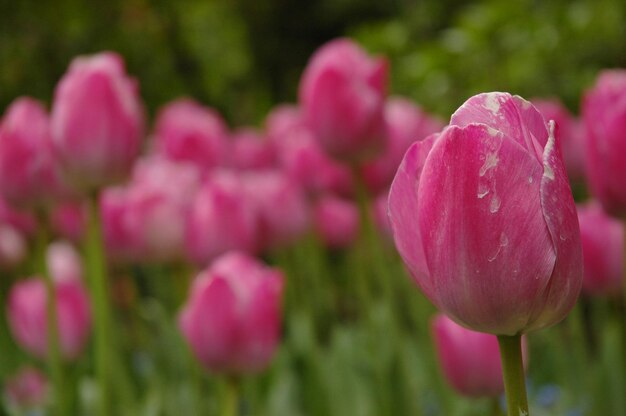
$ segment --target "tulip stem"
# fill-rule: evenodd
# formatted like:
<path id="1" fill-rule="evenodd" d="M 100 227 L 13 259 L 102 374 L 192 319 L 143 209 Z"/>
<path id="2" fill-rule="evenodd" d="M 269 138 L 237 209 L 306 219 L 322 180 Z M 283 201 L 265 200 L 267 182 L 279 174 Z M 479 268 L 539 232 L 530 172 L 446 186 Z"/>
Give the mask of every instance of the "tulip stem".
<path id="1" fill-rule="evenodd" d="M 99 386 L 98 405 L 98 415 L 103 416 L 111 415 L 109 404 L 111 400 L 110 391 L 110 381 L 111 367 L 109 361 L 109 354 L 112 347 L 110 340 L 110 309 L 108 301 L 108 284 L 106 266 L 104 258 L 101 225 L 99 220 L 98 199 L 96 194 L 89 199 L 88 225 L 85 243 L 85 254 L 87 262 L 92 300 L 94 306 L 95 334 L 95 347 L 96 374 Z"/>
<path id="2" fill-rule="evenodd" d="M 497 337 L 499 345 L 503 372 L 507 405 L 507 416 L 529 416 L 526 392 L 524 371 L 522 359 L 521 346 L 521 334 L 511 336 L 504 336 L 502 335 Z"/>
<path id="3" fill-rule="evenodd" d="M 239 416 L 239 406 L 240 384 L 238 379 L 234 377 L 226 377 L 225 382 L 224 394 L 223 399 L 221 416 Z"/>
<path id="4" fill-rule="evenodd" d="M 50 373 L 54 387 L 54 397 L 53 401 L 54 409 L 54 414 L 61 415 L 69 414 L 65 397 L 66 394 L 63 370 L 63 366 L 60 353 L 56 293 L 55 285 L 48 270 L 47 261 L 47 249 L 49 241 L 49 233 L 47 219 L 45 215 L 39 215 L 39 230 L 36 242 L 36 259 L 38 272 L 44 279 L 46 291 L 46 326 L 48 345 L 48 355 L 47 359 Z"/>

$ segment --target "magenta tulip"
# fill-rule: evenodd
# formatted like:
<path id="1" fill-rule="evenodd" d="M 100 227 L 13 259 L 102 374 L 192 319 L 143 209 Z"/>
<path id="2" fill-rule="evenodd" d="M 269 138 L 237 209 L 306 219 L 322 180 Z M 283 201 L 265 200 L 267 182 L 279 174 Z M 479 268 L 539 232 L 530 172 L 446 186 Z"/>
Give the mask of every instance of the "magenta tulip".
<path id="1" fill-rule="evenodd" d="M 349 195 L 353 192 L 352 176 L 349 168 L 332 159 L 323 151 L 311 130 L 306 127 L 299 111 L 296 107 L 280 106 L 270 113 L 267 119 L 267 134 L 276 152 L 279 166 L 291 177 L 299 182 L 309 194 L 315 195 L 328 192 L 343 195 Z"/>
<path id="2" fill-rule="evenodd" d="M 157 151 L 172 160 L 190 162 L 196 164 L 202 171 L 219 166 L 225 166 L 228 153 L 228 133 L 226 124 L 221 117 L 215 110 L 205 107 L 190 99 L 179 99 L 169 104 L 160 111 L 156 124 L 155 138 Z"/>
<path id="3" fill-rule="evenodd" d="M 43 105 L 34 99 L 24 97 L 16 100 L 9 106 L 0 126 L 0 193 L 13 204 L 24 207 L 33 208 L 39 208 L 50 203 L 56 199 L 63 197 L 65 190 L 62 184 L 57 164 L 53 154 L 48 115 Z"/>
<path id="4" fill-rule="evenodd" d="M 310 225 L 310 214 L 305 194 L 299 184 L 283 172 L 275 170 L 271 171 L 250 172 L 242 177 L 244 185 L 252 207 L 256 210 L 259 220 L 259 240 L 260 248 L 267 249 L 283 247 L 292 243 L 305 234 Z"/>
<path id="5" fill-rule="evenodd" d="M 31 367 L 24 367 L 6 381 L 4 389 L 5 395 L 10 407 L 23 410 L 44 407 L 48 399 L 49 389 L 49 383 L 45 375 L 35 368 Z"/>
<path id="6" fill-rule="evenodd" d="M 258 241 L 259 219 L 258 214 L 249 196 L 245 190 L 246 186 L 239 174 L 225 171 L 216 171 L 210 175 L 198 191 L 192 203 L 186 226 L 185 240 L 187 255 L 195 262 L 200 265 L 207 265 L 216 257 L 228 251 L 237 250 L 252 253 L 258 251 Z"/>
<path id="7" fill-rule="evenodd" d="M 253 170 L 270 169 L 276 167 L 276 154 L 271 142 L 257 132 L 251 129 L 242 129 L 234 133 L 232 139 L 232 150 L 231 163 L 234 168 L 240 170 Z"/>
<path id="8" fill-rule="evenodd" d="M 397 248 L 415 280 L 428 298 L 452 319 L 469 328 L 498 335 L 514 335 L 553 325 L 563 319 L 574 305 L 582 284 L 582 254 L 576 211 L 561 155 L 558 140 L 535 108 L 522 98 L 504 93 L 485 93 L 472 97 L 452 115 L 450 126 L 443 131 L 411 146 L 404 158 L 392 185 L 389 200 L 390 219 Z"/>
<path id="9" fill-rule="evenodd" d="M 579 221 L 583 254 L 584 269 L 582 290 L 585 294 L 593 296 L 603 296 L 620 295 L 624 282 L 624 263 L 623 259 L 625 239 L 624 226 L 622 222 L 607 215 L 598 203 L 593 202 L 586 205 L 578 207 L 578 217 Z"/>
<path id="10" fill-rule="evenodd" d="M 431 134 L 439 131 L 444 127 L 444 123 L 434 117 L 427 114 L 418 106 L 409 100 L 401 97 L 395 97 L 388 100 L 385 105 L 385 117 L 388 128 L 388 142 L 385 151 L 379 156 L 362 167 L 362 175 L 365 182 L 371 192 L 377 193 L 389 187 L 403 156 L 408 148 L 413 142 L 422 140 Z"/>
<path id="11" fill-rule="evenodd" d="M 586 92 L 582 104 L 582 114 L 585 127 L 585 158 L 588 182 L 592 194 L 598 199 L 609 214 L 616 216 L 626 216 L 626 187 L 624 180 L 626 173 L 626 70 L 609 70 L 601 73 L 592 89 Z"/>
<path id="12" fill-rule="evenodd" d="M 283 274 L 280 270 L 267 267 L 253 258 L 241 253 L 231 252 L 220 257 L 206 270 L 197 277 L 192 286 L 190 296 L 179 317 L 179 327 L 194 354 L 206 369 L 214 372 L 235 375 L 253 373 L 260 371 L 267 367 L 279 342 L 281 322 L 281 302 L 284 280 Z"/>
<path id="13" fill-rule="evenodd" d="M 315 228 L 318 235 L 322 242 L 331 248 L 346 248 L 355 242 L 359 234 L 359 210 L 355 203 L 346 199 L 336 197 L 332 195 L 327 195 L 320 198 L 316 203 L 314 211 Z"/>
<path id="14" fill-rule="evenodd" d="M 54 280 L 57 312 L 60 355 L 67 360 L 73 360 L 77 358 L 84 348 L 91 329 L 91 316 L 88 296 L 80 280 L 81 272 L 78 255 L 72 248 L 66 245 L 52 244 L 48 253 L 48 267 Z M 26 350 L 38 358 L 45 359 L 48 351 L 46 307 L 47 301 L 45 285 L 43 280 L 39 278 L 32 278 L 16 282 L 9 294 L 7 309 L 9 326 L 17 342 Z"/>
<path id="15" fill-rule="evenodd" d="M 52 229 L 61 237 L 77 243 L 82 240 L 86 231 L 87 211 L 84 201 L 70 201 L 58 205 L 52 208 L 49 219 Z"/>
<path id="16" fill-rule="evenodd" d="M 4 270 L 13 268 L 20 264 L 26 257 L 27 253 L 27 242 L 23 235 L 14 227 L 9 224 L 0 224 L 0 269 Z"/>
<path id="17" fill-rule="evenodd" d="M 574 181 L 579 181 L 583 179 L 585 170 L 584 161 L 584 129 L 582 123 L 575 119 L 573 115 L 565 108 L 561 102 L 556 99 L 535 99 L 531 101 L 543 116 L 546 121 L 553 120 L 555 121 L 559 136 L 566 168 L 569 178 Z"/>
<path id="18" fill-rule="evenodd" d="M 51 118 L 53 143 L 68 178 L 81 188 L 90 190 L 124 179 L 130 171 L 132 165 L 139 152 L 143 134 L 144 116 L 136 81 L 126 76 L 123 59 L 117 54 L 110 52 L 105 52 L 92 56 L 75 58 L 59 83 L 55 92 Z"/>
<path id="19" fill-rule="evenodd" d="M 502 374 L 502 368 L 497 337 L 493 335 L 477 332 L 464 328 L 442 314 L 438 314 L 431 322 L 437 354 L 443 375 L 449 384 L 460 394 L 471 397 L 497 397 L 504 393 L 504 386 Z M 525 338 L 522 338 L 522 352 L 525 358 L 527 348 Z M 524 359 L 524 365 L 528 361 Z"/>
<path id="20" fill-rule="evenodd" d="M 370 158 L 385 147 L 386 129 L 383 113 L 387 84 L 387 63 L 384 59 L 372 58 L 361 48 L 350 39 L 336 39 L 324 45 L 312 56 L 302 77 L 299 90 L 299 97 L 306 121 L 328 153 L 340 159 L 352 161 Z"/>

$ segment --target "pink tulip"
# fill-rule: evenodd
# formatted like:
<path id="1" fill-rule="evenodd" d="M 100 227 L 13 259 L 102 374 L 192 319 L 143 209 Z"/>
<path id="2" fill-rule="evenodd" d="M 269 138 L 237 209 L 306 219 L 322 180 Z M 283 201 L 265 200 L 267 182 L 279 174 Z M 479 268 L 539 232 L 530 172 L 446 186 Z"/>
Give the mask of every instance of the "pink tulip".
<path id="1" fill-rule="evenodd" d="M 385 105 L 385 117 L 388 128 L 388 142 L 384 153 L 364 165 L 361 170 L 365 182 L 372 193 L 377 193 L 389 187 L 402 158 L 406 151 L 413 142 L 422 140 L 431 134 L 439 131 L 444 127 L 444 123 L 426 113 L 418 106 L 409 100 L 401 97 L 395 97 L 388 100 Z"/>
<path id="2" fill-rule="evenodd" d="M 58 243 L 50 246 L 48 254 L 48 265 L 51 275 L 54 280 L 57 310 L 60 351 L 62 357 L 67 360 L 73 360 L 77 358 L 84 348 L 91 329 L 91 317 L 88 297 L 80 279 L 81 271 L 78 255 L 71 247 Z M 46 309 L 47 299 L 44 281 L 39 278 L 31 278 L 15 283 L 9 294 L 7 310 L 10 328 L 16 340 L 25 350 L 39 358 L 45 359 L 48 350 Z"/>
<path id="3" fill-rule="evenodd" d="M 129 192 L 126 188 L 117 186 L 104 189 L 101 195 L 99 203 L 99 207 L 103 231 L 103 235 L 104 243 L 109 260 L 121 263 L 132 262 L 140 257 L 140 248 L 136 237 L 132 233 L 127 214 L 128 208 Z"/>
<path id="4" fill-rule="evenodd" d="M 568 111 L 558 99 L 535 99 L 531 101 L 543 116 L 546 121 L 553 120 L 555 121 L 561 143 L 563 156 L 569 178 L 575 181 L 581 181 L 584 177 L 584 130 L 582 124 Z"/>
<path id="5" fill-rule="evenodd" d="M 338 158 L 351 161 L 370 158 L 385 147 L 386 129 L 383 114 L 384 101 L 386 93 L 388 68 L 386 60 L 368 56 L 366 52 L 349 39 L 336 39 L 324 45 L 312 56 L 302 77 L 299 90 L 299 97 L 307 124 L 311 127 L 324 149 L 330 154 Z"/>
<path id="6" fill-rule="evenodd" d="M 615 216 L 626 216 L 626 187 L 624 180 L 626 173 L 626 70 L 608 70 L 601 73 L 592 89 L 587 91 L 582 101 L 582 114 L 585 127 L 585 150 L 587 177 L 591 192 L 601 203 L 608 213 Z"/>
<path id="7" fill-rule="evenodd" d="M 331 195 L 327 195 L 319 199 L 316 204 L 314 212 L 315 228 L 318 235 L 324 244 L 332 248 L 346 248 L 355 242 L 358 237 L 359 231 L 359 210 L 354 202 Z"/>
<path id="8" fill-rule="evenodd" d="M 300 183 L 310 194 L 315 195 L 328 192 L 343 195 L 349 195 L 353 192 L 352 176 L 349 168 L 330 158 L 321 148 L 311 130 L 306 127 L 299 111 L 296 107 L 280 106 L 270 113 L 267 119 L 267 134 L 277 154 L 279 166 L 291 177 Z"/>
<path id="9" fill-rule="evenodd" d="M 253 258 L 241 253 L 231 252 L 220 257 L 207 269 L 198 276 L 192 286 L 189 299 L 182 309 L 179 319 L 179 327 L 196 357 L 204 367 L 213 372 L 230 374 L 255 373 L 267 367 L 279 342 L 281 322 L 281 301 L 284 277 L 280 270 L 267 267 Z"/>
<path id="10" fill-rule="evenodd" d="M 390 219 L 396 245 L 414 279 L 429 299 L 451 318 L 469 328 L 498 335 L 513 335 L 553 325 L 565 317 L 577 299 L 582 281 L 582 254 L 576 211 L 560 152 L 559 142 L 536 109 L 522 98 L 504 93 L 485 93 L 472 97 L 452 115 L 450 126 L 443 131 L 411 146 L 404 158 L 392 185 L 389 200 Z"/>
<path id="11" fill-rule="evenodd" d="M 83 201 L 71 201 L 60 204 L 54 207 L 50 213 L 50 223 L 53 230 L 60 236 L 73 242 L 80 242 L 85 234 L 87 217 L 86 207 Z"/>
<path id="12" fill-rule="evenodd" d="M 188 256 L 195 262 L 201 265 L 206 265 L 218 256 L 228 251 L 237 250 L 253 253 L 257 251 L 259 219 L 256 211 L 249 196 L 246 192 L 244 182 L 238 174 L 225 171 L 217 171 L 210 175 L 198 191 L 192 203 L 186 226 L 185 240 Z"/>
<path id="13" fill-rule="evenodd" d="M 623 262 L 625 238 L 624 233 L 624 226 L 622 222 L 607 215 L 598 203 L 593 202 L 586 205 L 578 207 L 578 216 L 580 227 L 584 268 L 582 289 L 585 294 L 593 296 L 602 296 L 619 295 L 624 284 L 623 271 Z"/>
<path id="14" fill-rule="evenodd" d="M 27 252 L 27 243 L 23 235 L 14 227 L 8 224 L 0 224 L 0 269 L 11 269 L 18 265 L 26 258 Z"/>
<path id="15" fill-rule="evenodd" d="M 271 142 L 254 130 L 248 129 L 243 129 L 234 133 L 232 139 L 232 163 L 233 167 L 239 170 L 253 170 L 270 169 L 276 167 L 276 155 Z"/>
<path id="16" fill-rule="evenodd" d="M 65 190 L 62 185 L 56 161 L 53 155 L 48 116 L 45 109 L 41 103 L 31 98 L 23 97 L 16 100 L 9 106 L 0 126 L 0 193 L 14 205 L 31 208 L 45 205 L 63 196 Z"/>
<path id="17" fill-rule="evenodd" d="M 497 397 L 504 393 L 504 388 L 500 355 L 497 337 L 493 335 L 477 332 L 464 328 L 442 314 L 438 314 L 431 322 L 437 354 L 443 374 L 448 383 L 460 394 L 471 397 Z M 522 351 L 525 367 L 527 364 L 527 347 L 526 338 L 522 337 Z"/>
<path id="18" fill-rule="evenodd" d="M 180 99 L 170 103 L 160 111 L 156 124 L 155 138 L 157 151 L 172 160 L 189 162 L 193 163 L 203 171 L 218 166 L 225 166 L 228 153 L 228 133 L 226 124 L 218 113 L 213 109 L 205 107 L 190 99 Z"/>
<path id="19" fill-rule="evenodd" d="M 75 58 L 59 83 L 55 92 L 51 118 L 53 143 L 56 153 L 60 158 L 68 177 L 79 187 L 89 190 L 122 180 L 127 176 L 135 159 L 139 154 L 144 124 L 144 117 L 136 81 L 126 76 L 123 59 L 113 52 L 104 52 L 93 56 Z"/>
<path id="20" fill-rule="evenodd" d="M 305 234 L 310 225 L 310 217 L 306 197 L 298 183 L 281 171 L 263 171 L 261 172 L 250 172 L 242 177 L 244 186 L 252 206 L 257 212 L 259 219 L 259 227 L 260 248 L 271 249 L 285 246 L 294 242 Z"/>
<path id="21" fill-rule="evenodd" d="M 7 380 L 4 388 L 5 394 L 9 404 L 12 408 L 24 409 L 44 407 L 48 399 L 49 389 L 49 383 L 45 375 L 35 368 L 31 367 L 24 367 Z"/>
<path id="22" fill-rule="evenodd" d="M 36 234 L 37 230 L 37 222 L 34 215 L 30 212 L 26 212 L 14 208 L 10 205 L 0 195 L 0 224 L 6 224 L 11 226 L 20 232 L 27 236 L 32 236 Z"/>

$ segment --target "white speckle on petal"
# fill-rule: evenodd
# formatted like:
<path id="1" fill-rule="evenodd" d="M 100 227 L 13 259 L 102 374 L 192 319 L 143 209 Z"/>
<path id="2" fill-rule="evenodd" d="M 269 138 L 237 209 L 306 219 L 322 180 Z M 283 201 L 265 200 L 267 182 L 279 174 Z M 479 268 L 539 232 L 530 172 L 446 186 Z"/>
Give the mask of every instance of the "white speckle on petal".
<path id="1" fill-rule="evenodd" d="M 501 202 L 500 198 L 496 195 L 494 195 L 491 200 L 490 204 L 490 208 L 489 208 L 491 213 L 497 213 L 501 205 Z"/>
<path id="2" fill-rule="evenodd" d="M 500 103 L 498 99 L 498 95 L 494 93 L 490 94 L 487 94 L 484 107 L 495 115 L 499 113 L 500 107 Z"/>
<path id="3" fill-rule="evenodd" d="M 479 177 L 483 177 L 487 171 L 496 167 L 499 161 L 497 153 L 488 153 L 485 158 L 485 161 L 479 171 Z"/>
<path id="4" fill-rule="evenodd" d="M 550 180 L 554 180 L 554 172 L 552 168 L 549 163 L 553 152 L 554 152 L 555 140 L 554 132 L 555 124 L 553 120 L 550 120 L 548 124 L 549 124 L 549 138 L 544 150 L 544 156 L 543 160 L 544 170 L 543 176 Z"/>

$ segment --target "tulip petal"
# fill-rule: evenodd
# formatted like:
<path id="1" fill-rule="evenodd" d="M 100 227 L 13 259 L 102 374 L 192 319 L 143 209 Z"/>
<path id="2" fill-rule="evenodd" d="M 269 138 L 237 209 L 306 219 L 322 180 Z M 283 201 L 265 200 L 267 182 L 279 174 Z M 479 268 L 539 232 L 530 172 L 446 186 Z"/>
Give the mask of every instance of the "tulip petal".
<path id="1" fill-rule="evenodd" d="M 548 133 L 542 116 L 529 102 L 518 96 L 512 96 L 508 93 L 492 92 L 475 95 L 467 100 L 451 117 L 450 125 L 455 125 L 461 127 L 474 123 L 482 123 L 501 132 L 507 136 L 516 140 L 529 152 L 536 155 L 538 162 L 542 162 L 542 150 L 548 140 Z"/>
<path id="2" fill-rule="evenodd" d="M 564 319 L 576 301 L 582 285 L 582 259 L 580 235 L 577 214 L 568 179 L 561 154 L 560 145 L 554 134 L 554 122 L 550 122 L 550 138 L 545 148 L 543 157 L 544 165 L 544 171 L 541 181 L 541 203 L 545 219 L 557 257 L 553 272 L 543 294 L 538 300 L 526 330 L 538 329 L 552 325 Z"/>
<path id="3" fill-rule="evenodd" d="M 407 151 L 399 167 L 389 192 L 388 214 L 397 248 L 415 281 L 421 289 L 430 299 L 434 299 L 434 284 L 431 280 L 423 249 L 419 226 L 417 224 L 416 218 L 418 214 L 418 187 L 422 170 L 426 159 L 438 135 L 437 132 L 420 142 L 415 142 Z"/>
<path id="4" fill-rule="evenodd" d="M 459 322 L 478 331 L 514 335 L 527 324 L 528 313 L 543 290 L 555 264 L 555 253 L 552 240 L 545 223 L 539 192 L 542 171 L 533 156 L 512 139 L 500 132 L 481 124 L 474 124 L 461 128 L 452 126 L 445 130 L 435 143 L 425 163 L 419 185 L 417 205 L 419 227 L 426 260 L 438 302 L 445 312 Z"/>

